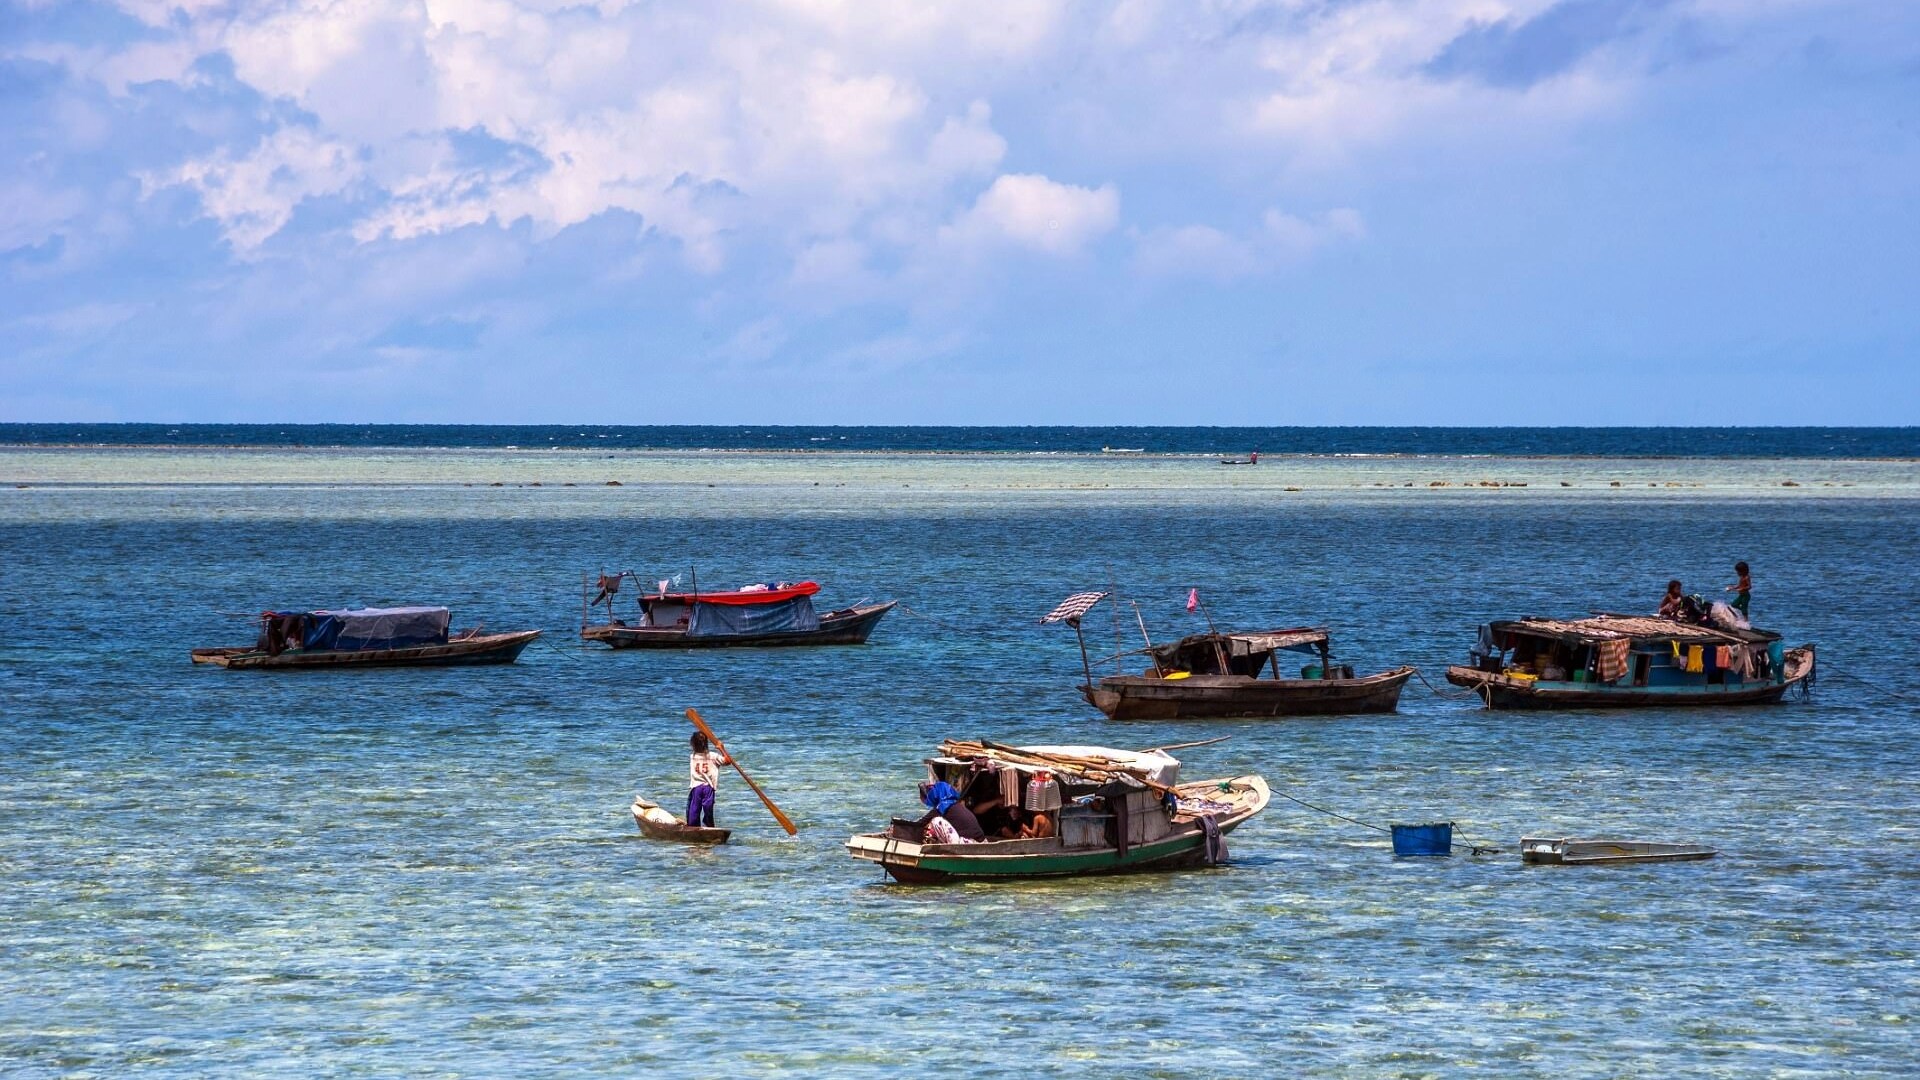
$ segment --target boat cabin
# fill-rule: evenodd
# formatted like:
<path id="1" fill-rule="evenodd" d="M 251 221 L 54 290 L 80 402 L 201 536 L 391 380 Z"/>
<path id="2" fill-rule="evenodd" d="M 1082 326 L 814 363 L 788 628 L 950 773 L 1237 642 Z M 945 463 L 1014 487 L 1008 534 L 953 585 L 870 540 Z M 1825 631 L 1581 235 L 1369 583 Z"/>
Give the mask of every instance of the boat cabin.
<path id="1" fill-rule="evenodd" d="M 1605 614 L 1577 620 L 1534 618 L 1490 623 L 1482 627 L 1480 645 L 1474 650 L 1476 669 L 1530 681 L 1586 683 L 1649 688 L 1753 685 L 1779 682 L 1786 677 L 1785 648 L 1780 634 L 1751 628 L 1695 624 L 1662 617 Z"/>
<path id="2" fill-rule="evenodd" d="M 1177 805 L 1164 794 L 1178 784 L 1180 761 L 1160 751 L 1136 752 L 1089 746 L 1043 746 L 987 749 L 976 744 L 948 741 L 940 755 L 926 759 L 927 777 L 921 796 L 938 783 L 950 785 L 983 833 L 979 842 L 988 844 L 1055 837 L 1066 848 L 1114 847 L 1120 850 L 1161 840 L 1172 831 Z M 936 814 L 930 811 L 919 819 L 895 819 L 889 835 L 916 843 L 929 842 L 926 831 Z"/>
<path id="3" fill-rule="evenodd" d="M 357 652 L 446 644 L 449 640 L 450 612 L 447 607 L 425 606 L 341 610 L 267 611 L 260 616 L 261 629 L 256 648 L 272 657 L 291 650 Z"/>
<path id="4" fill-rule="evenodd" d="M 1351 666 L 1337 665 L 1330 659 L 1330 640 L 1326 628 L 1298 628 L 1260 632 L 1194 634 L 1171 643 L 1144 650 L 1154 666 L 1153 674 L 1164 678 L 1185 673 L 1192 675 L 1233 675 L 1257 678 L 1268 672 L 1274 680 L 1293 677 L 1282 673 L 1279 654 L 1284 651 L 1317 656 L 1317 662 L 1302 666 L 1298 677 L 1308 679 L 1354 678 Z"/>

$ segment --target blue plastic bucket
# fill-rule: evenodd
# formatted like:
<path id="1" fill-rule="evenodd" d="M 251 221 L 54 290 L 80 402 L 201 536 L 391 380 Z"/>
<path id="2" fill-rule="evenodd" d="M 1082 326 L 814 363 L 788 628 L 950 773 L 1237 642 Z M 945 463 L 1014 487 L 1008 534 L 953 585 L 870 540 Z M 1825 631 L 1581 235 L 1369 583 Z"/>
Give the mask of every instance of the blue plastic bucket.
<path id="1" fill-rule="evenodd" d="M 1414 825 L 1392 824 L 1391 829 L 1394 856 L 1449 856 L 1450 852 L 1453 826 L 1451 822 Z"/>

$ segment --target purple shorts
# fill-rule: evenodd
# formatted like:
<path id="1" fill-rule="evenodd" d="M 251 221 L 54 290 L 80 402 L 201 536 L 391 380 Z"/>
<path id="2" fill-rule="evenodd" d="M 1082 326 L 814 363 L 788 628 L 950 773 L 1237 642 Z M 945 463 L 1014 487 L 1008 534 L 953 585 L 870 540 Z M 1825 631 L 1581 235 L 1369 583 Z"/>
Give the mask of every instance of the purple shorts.
<path id="1" fill-rule="evenodd" d="M 714 812 L 715 790 L 712 785 L 702 784 L 689 789 L 686 819 L 687 825 L 703 825 L 707 827 L 714 827 Z"/>

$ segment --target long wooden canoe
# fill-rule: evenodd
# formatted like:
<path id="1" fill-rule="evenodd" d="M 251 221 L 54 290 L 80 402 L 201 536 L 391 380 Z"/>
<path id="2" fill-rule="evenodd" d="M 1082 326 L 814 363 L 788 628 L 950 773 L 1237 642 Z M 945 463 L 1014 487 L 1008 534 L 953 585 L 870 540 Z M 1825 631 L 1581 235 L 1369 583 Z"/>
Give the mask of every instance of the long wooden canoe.
<path id="1" fill-rule="evenodd" d="M 1718 854 L 1716 849 L 1699 845 L 1624 840 L 1527 837 L 1521 839 L 1521 858 L 1526 863 L 1566 865 L 1619 865 L 1708 859 Z"/>
<path id="2" fill-rule="evenodd" d="M 887 873 L 902 883 L 933 884 L 973 880 L 1001 880 L 1167 870 L 1204 865 L 1207 857 L 1205 833 L 1199 814 L 1184 811 L 1173 818 L 1173 829 L 1161 838 L 1129 846 L 1124 854 L 1110 845 L 1067 846 L 1060 837 L 940 845 L 917 843 L 894 836 L 893 831 L 856 835 L 846 842 L 849 854 L 857 859 L 879 863 Z M 1220 808 L 1212 814 L 1219 831 L 1226 834 L 1265 808 L 1271 795 L 1262 777 L 1247 776 L 1178 785 L 1181 798 L 1206 799 Z"/>
<path id="3" fill-rule="evenodd" d="M 1094 687 L 1081 686 L 1083 697 L 1113 720 L 1155 720 L 1201 718 L 1242 718 L 1379 713 L 1395 712 L 1402 688 L 1415 671 L 1410 666 L 1352 679 L 1266 679 L 1240 675 L 1193 675 L 1174 680 L 1150 675 L 1105 677 Z"/>
<path id="4" fill-rule="evenodd" d="M 542 630 L 455 637 L 442 644 L 410 646 L 388 649 L 347 650 L 291 649 L 274 654 L 255 648 L 202 648 L 191 650 L 192 662 L 237 669 L 290 670 L 410 666 L 457 666 L 513 663 Z"/>
<path id="5" fill-rule="evenodd" d="M 689 825 L 679 818 L 651 801 L 637 796 L 630 809 L 640 831 L 650 838 L 684 843 L 712 845 L 725 843 L 729 839 L 731 830 L 722 828 Z"/>

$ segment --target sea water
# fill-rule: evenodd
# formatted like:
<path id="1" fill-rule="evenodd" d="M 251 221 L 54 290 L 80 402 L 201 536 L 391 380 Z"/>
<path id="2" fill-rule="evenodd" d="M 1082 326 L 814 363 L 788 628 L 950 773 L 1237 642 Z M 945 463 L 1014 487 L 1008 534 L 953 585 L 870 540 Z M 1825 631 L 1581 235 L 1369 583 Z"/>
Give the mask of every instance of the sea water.
<path id="1" fill-rule="evenodd" d="M 1835 456 L 1813 441 L 1767 457 L 1445 453 L 1374 457 L 1289 455 L 1234 469 L 1194 454 L 809 452 L 442 447 L 0 448 L 0 1060 L 11 1075 L 501 1074 L 1436 1075 L 1910 1075 L 1920 994 L 1916 862 L 1920 465 L 1893 455 Z M 1326 623 L 1339 655 L 1362 671 L 1414 663 L 1436 686 L 1488 618 L 1651 609 L 1671 577 L 1716 596 L 1739 558 L 1753 564 L 1756 621 L 1820 648 L 1819 685 L 1772 708 L 1498 714 L 1411 682 L 1396 716 L 1113 724 L 1077 699 L 1082 659 L 1072 630 L 1036 620 L 1068 592 L 1117 589 L 1084 625 L 1094 659 L 1152 635 Z M 892 885 L 841 842 L 915 809 L 922 760 L 944 736 L 1143 747 L 1229 736 L 1180 753 L 1186 778 L 1262 773 L 1279 791 L 1371 824 L 1453 820 L 1456 857 L 1395 861 L 1386 835 L 1283 799 L 1230 836 L 1231 866 L 1174 874 L 933 888 Z M 864 648 L 617 653 L 578 646 L 582 575 L 619 570 L 706 587 L 817 577 L 823 608 L 870 597 L 903 600 Z M 444 602 L 460 626 L 549 631 L 512 667 L 277 674 L 191 666 L 190 646 L 250 643 L 261 608 Z M 697 707 L 802 831 L 788 839 L 730 771 L 719 786 L 728 846 L 700 849 L 641 840 L 626 810 L 636 791 L 674 808 L 685 790 L 687 707 Z M 1710 843 L 1711 861 L 1615 869 L 1522 867 L 1520 835 L 1606 835 Z"/>

